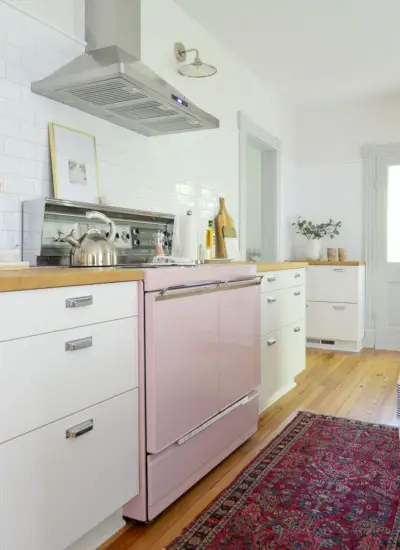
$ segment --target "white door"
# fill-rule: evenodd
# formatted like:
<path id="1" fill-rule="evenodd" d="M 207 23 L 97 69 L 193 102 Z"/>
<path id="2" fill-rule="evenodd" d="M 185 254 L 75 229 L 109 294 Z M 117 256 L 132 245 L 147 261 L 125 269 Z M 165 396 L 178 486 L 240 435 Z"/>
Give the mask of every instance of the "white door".
<path id="1" fill-rule="evenodd" d="M 375 317 L 375 347 L 379 349 L 400 349 L 400 144 L 379 148 L 377 160 L 376 197 L 376 213 L 375 240 L 373 252 L 373 272 L 372 289 L 373 295 L 372 300 Z"/>

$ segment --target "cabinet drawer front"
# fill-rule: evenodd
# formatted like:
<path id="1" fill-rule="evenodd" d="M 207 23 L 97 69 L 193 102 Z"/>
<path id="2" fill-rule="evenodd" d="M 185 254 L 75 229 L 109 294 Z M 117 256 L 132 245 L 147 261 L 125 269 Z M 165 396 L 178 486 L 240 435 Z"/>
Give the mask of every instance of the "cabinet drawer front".
<path id="1" fill-rule="evenodd" d="M 358 341 L 358 330 L 359 306 L 355 304 L 340 303 L 307 302 L 307 337 L 312 338 L 331 340 Z"/>
<path id="2" fill-rule="evenodd" d="M 309 266 L 307 274 L 307 300 L 311 301 L 356 303 L 359 301 L 360 283 L 364 268 L 352 266 L 347 267 L 335 266 Z"/>
<path id="3" fill-rule="evenodd" d="M 0 443 L 127 391 L 137 386 L 138 341 L 137 343 L 138 321 L 136 316 L 120 320 L 0 343 Z"/>
<path id="4" fill-rule="evenodd" d="M 279 329 L 305 317 L 305 286 L 294 287 L 265 293 L 261 295 L 261 327 L 262 337 L 275 330 Z"/>
<path id="5" fill-rule="evenodd" d="M 138 493 L 138 390 L 133 390 L 122 395 L 9 442 L 0 447 L 0 503 L 1 507 L 0 526 L 0 549 L 64 550 Z M 75 438 L 66 438 L 67 431 L 87 422 L 87 432 Z M 21 512 L 25 516 L 21 527 Z"/>
<path id="6" fill-rule="evenodd" d="M 134 282 L 93 285 L 3 293 L 0 294 L 0 308 L 2 312 L 0 319 L 0 341 L 4 341 L 34 335 L 124 318 L 137 315 L 138 307 L 138 283 Z"/>
<path id="7" fill-rule="evenodd" d="M 269 399 L 282 387 L 279 380 L 280 372 L 280 358 L 282 353 L 281 346 L 281 331 L 277 331 L 269 334 L 265 337 L 261 337 L 261 376 L 260 399 L 260 409 L 263 410 L 267 407 Z"/>
<path id="8" fill-rule="evenodd" d="M 305 269 L 299 269 L 297 270 L 290 270 L 274 271 L 261 273 L 263 277 L 261 288 L 261 293 L 277 290 L 284 288 L 288 288 L 292 286 L 305 285 Z"/>

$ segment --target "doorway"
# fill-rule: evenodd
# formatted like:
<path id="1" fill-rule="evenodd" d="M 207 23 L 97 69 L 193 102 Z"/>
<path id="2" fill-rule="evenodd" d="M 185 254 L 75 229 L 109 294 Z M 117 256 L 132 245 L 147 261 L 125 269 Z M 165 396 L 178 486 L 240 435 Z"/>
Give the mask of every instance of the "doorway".
<path id="1" fill-rule="evenodd" d="M 373 332 L 374 347 L 378 349 L 395 350 L 400 350 L 400 144 L 369 146 L 364 148 L 365 174 L 365 234 L 367 277 L 367 324 Z"/>
<path id="2" fill-rule="evenodd" d="M 281 145 L 279 140 L 266 132 L 239 111 L 238 123 L 239 127 L 240 167 L 239 218 L 239 239 L 241 259 L 271 262 L 278 260 L 280 242 L 278 227 L 280 219 L 279 172 L 280 153 Z"/>

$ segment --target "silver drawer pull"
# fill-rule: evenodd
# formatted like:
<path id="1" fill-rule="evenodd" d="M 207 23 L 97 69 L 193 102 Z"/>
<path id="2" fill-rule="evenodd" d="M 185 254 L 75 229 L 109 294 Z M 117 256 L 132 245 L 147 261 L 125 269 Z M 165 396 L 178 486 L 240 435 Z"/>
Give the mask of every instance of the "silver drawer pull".
<path id="1" fill-rule="evenodd" d="M 300 330 L 301 330 L 299 326 L 298 326 L 293 329 L 294 331 L 294 332 L 298 333 L 296 332 L 300 332 Z"/>
<path id="2" fill-rule="evenodd" d="M 268 303 L 274 303 L 278 300 L 277 299 L 272 297 L 268 297 L 267 300 Z"/>
<path id="3" fill-rule="evenodd" d="M 335 268 L 334 271 L 337 272 L 345 272 L 345 269 L 343 268 Z"/>
<path id="4" fill-rule="evenodd" d="M 66 342 L 65 345 L 65 351 L 76 351 L 91 347 L 92 347 L 93 343 L 93 339 L 92 336 L 84 338 Z"/>
<path id="5" fill-rule="evenodd" d="M 294 294 L 294 296 L 298 296 L 302 294 L 301 293 L 300 291 L 295 291 Z"/>
<path id="6" fill-rule="evenodd" d="M 268 278 L 267 276 L 267 281 L 270 282 L 275 282 L 276 280 L 276 276 L 269 276 Z"/>
<path id="7" fill-rule="evenodd" d="M 65 307 L 68 308 L 72 308 L 83 307 L 88 306 L 93 304 L 93 296 L 82 296 L 84 297 L 67 298 L 65 302 Z"/>
<path id="8" fill-rule="evenodd" d="M 75 439 L 93 430 L 94 428 L 94 419 L 90 419 L 66 430 L 66 438 L 69 439 Z"/>
<path id="9" fill-rule="evenodd" d="M 276 339 L 271 339 L 267 341 L 268 346 L 272 346 L 272 345 L 276 344 Z"/>
<path id="10" fill-rule="evenodd" d="M 294 274 L 294 278 L 300 278 L 301 276 L 301 274 L 299 272 L 295 272 Z"/>
<path id="11" fill-rule="evenodd" d="M 344 306 L 334 306 L 332 307 L 336 310 L 344 310 L 347 308 Z"/>

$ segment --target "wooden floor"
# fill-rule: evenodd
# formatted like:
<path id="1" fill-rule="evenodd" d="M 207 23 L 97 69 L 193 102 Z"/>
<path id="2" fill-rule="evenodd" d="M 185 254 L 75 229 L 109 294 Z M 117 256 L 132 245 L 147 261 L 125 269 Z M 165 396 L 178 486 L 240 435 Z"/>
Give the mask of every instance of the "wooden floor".
<path id="1" fill-rule="evenodd" d="M 307 369 L 297 378 L 297 387 L 283 397 L 272 406 L 260 417 L 259 430 L 256 434 L 151 524 L 146 526 L 132 526 L 113 543 L 106 550 L 160 550 L 170 543 L 233 479 L 285 424 L 288 418 L 296 409 L 300 409 L 386 424 L 400 425 L 396 418 L 396 385 L 400 370 L 400 353 L 366 350 L 359 354 L 336 353 L 314 350 L 308 352 Z"/>

